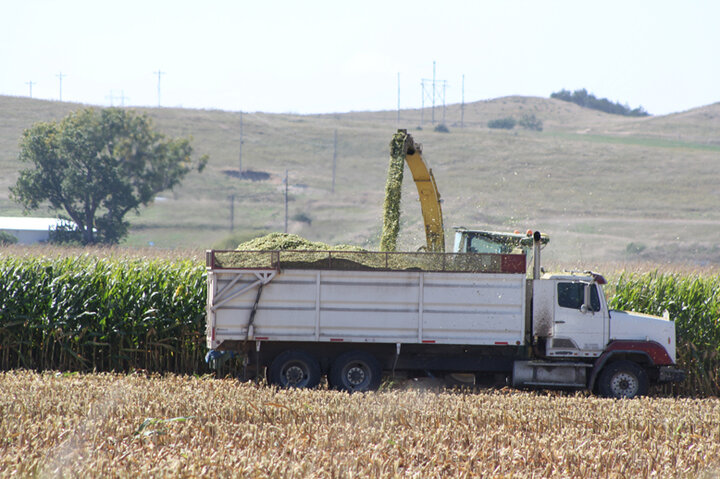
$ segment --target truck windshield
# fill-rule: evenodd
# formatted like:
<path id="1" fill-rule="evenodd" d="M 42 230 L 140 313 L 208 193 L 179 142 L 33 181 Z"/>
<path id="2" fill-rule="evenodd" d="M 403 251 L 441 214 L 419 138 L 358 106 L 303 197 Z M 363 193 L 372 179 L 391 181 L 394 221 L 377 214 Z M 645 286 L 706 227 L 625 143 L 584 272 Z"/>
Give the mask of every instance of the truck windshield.
<path id="1" fill-rule="evenodd" d="M 563 282 L 558 283 L 557 290 L 558 306 L 573 309 L 580 309 L 584 302 L 584 289 L 587 284 L 576 282 Z M 600 303 L 597 288 L 594 284 L 591 287 L 591 311 L 600 311 Z"/>

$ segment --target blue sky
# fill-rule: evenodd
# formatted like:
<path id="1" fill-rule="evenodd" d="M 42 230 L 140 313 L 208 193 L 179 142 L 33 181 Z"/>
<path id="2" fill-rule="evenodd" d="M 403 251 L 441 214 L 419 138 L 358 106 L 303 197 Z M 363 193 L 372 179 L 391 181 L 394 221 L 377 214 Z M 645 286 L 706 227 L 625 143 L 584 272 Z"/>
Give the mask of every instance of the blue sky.
<path id="1" fill-rule="evenodd" d="M 708 0 L 660 1 L 436 1 L 238 1 L 128 0 L 121 2 L 98 0 L 2 0 L 0 20 L 0 95 L 29 96 L 30 84 L 34 98 L 58 100 L 62 73 L 62 100 L 101 105 L 152 106 L 158 105 L 158 71 L 162 71 L 160 89 L 161 106 L 253 111 L 307 113 L 396 109 L 399 73 L 401 108 L 418 108 L 421 103 L 421 79 L 432 79 L 435 60 L 437 80 L 446 80 L 446 103 L 460 103 L 465 75 L 465 102 L 515 95 L 548 97 L 554 90 L 586 88 L 600 97 L 644 107 L 654 115 L 676 112 L 720 101 L 720 2 Z"/>

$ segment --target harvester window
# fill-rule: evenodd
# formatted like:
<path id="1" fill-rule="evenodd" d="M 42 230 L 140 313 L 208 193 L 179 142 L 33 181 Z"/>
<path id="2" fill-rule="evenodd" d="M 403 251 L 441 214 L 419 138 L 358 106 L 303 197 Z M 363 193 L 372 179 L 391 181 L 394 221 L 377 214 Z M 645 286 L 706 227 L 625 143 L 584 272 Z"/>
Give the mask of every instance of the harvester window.
<path id="1" fill-rule="evenodd" d="M 503 244 L 497 241 L 493 241 L 487 238 L 477 235 L 469 236 L 469 242 L 467 251 L 471 253 L 488 253 L 497 254 L 504 253 L 506 254 L 512 252 L 513 248 L 512 245 Z"/>
<path id="2" fill-rule="evenodd" d="M 586 285 L 585 283 L 573 282 L 566 282 L 562 283 L 558 283 L 557 289 L 558 305 L 562 307 L 580 310 L 584 302 L 584 289 Z M 600 311 L 600 302 L 596 286 L 594 284 L 590 286 L 591 288 L 591 311 Z"/>

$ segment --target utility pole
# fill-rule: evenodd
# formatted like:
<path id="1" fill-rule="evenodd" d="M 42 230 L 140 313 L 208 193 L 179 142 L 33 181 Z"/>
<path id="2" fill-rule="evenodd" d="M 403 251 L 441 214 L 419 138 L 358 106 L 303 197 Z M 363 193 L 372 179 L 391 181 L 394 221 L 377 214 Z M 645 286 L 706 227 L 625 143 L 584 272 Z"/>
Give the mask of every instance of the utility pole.
<path id="1" fill-rule="evenodd" d="M 62 102 L 62 82 L 63 78 L 67 76 L 61 72 L 56 75 L 58 77 L 59 81 L 59 101 Z"/>
<path id="2" fill-rule="evenodd" d="M 161 76 L 166 73 L 159 70 L 153 73 L 157 75 L 158 79 L 157 84 L 157 87 L 158 107 L 161 107 Z"/>
<path id="3" fill-rule="evenodd" d="M 234 232 L 234 206 L 235 194 L 233 194 L 229 196 L 230 204 L 230 232 Z"/>
<path id="4" fill-rule="evenodd" d="M 125 105 L 125 100 L 128 99 L 129 101 L 129 98 L 124 95 L 124 90 L 121 90 L 120 100 L 121 102 L 121 107 L 124 107 Z"/>
<path id="5" fill-rule="evenodd" d="M 400 124 L 400 107 L 401 109 L 400 102 L 400 72 L 398 72 L 397 75 L 397 125 L 399 128 Z"/>
<path id="6" fill-rule="evenodd" d="M 29 84 L 29 98 L 32 98 L 32 87 L 37 83 L 32 81 L 25 82 L 28 86 Z"/>
<path id="7" fill-rule="evenodd" d="M 285 184 L 284 199 L 285 218 L 284 225 L 284 232 L 287 233 L 288 231 L 288 184 L 289 186 L 288 179 L 288 171 L 286 168 L 285 172 L 285 176 L 284 183 Z"/>
<path id="8" fill-rule="evenodd" d="M 240 135 L 239 150 L 239 164 L 238 162 L 240 178 L 241 176 L 242 178 L 242 146 L 244 141 L 243 136 L 243 113 L 241 110 L 240 115 L 240 124 L 239 131 Z"/>
<path id="9" fill-rule="evenodd" d="M 425 80 L 421 80 L 421 118 L 420 125 L 422 126 L 424 123 L 424 110 L 425 90 Z"/>
<path id="10" fill-rule="evenodd" d="M 432 90 L 432 105 L 431 120 L 432 118 L 431 124 L 435 124 L 435 102 L 436 80 L 436 61 L 433 61 L 433 67 Z"/>
<path id="11" fill-rule="evenodd" d="M 335 192 L 336 169 L 337 155 L 337 129 L 335 129 L 334 134 L 334 142 L 333 155 L 332 176 L 332 180 L 331 193 Z"/>
<path id="12" fill-rule="evenodd" d="M 446 97 L 446 93 L 447 81 L 443 81 L 442 84 L 443 85 L 442 92 L 442 101 L 443 105 L 442 116 L 442 124 L 446 126 L 446 100 L 445 102 Z"/>
<path id="13" fill-rule="evenodd" d="M 461 112 L 461 128 L 464 128 L 464 115 L 465 103 L 464 90 L 465 80 L 465 76 L 463 73 L 462 78 L 462 91 Z"/>

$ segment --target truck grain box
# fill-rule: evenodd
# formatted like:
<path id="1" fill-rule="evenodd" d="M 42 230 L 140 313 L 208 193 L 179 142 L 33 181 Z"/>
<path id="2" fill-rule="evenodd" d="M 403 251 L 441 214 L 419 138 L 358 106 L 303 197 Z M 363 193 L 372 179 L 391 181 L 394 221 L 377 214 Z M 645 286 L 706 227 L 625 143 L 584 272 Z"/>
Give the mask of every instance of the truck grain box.
<path id="1" fill-rule="evenodd" d="M 220 351 L 236 351 L 243 355 L 251 376 L 266 370 L 269 381 L 282 387 L 315 387 L 325 374 L 331 387 L 351 391 L 364 391 L 378 388 L 383 373 L 423 374 L 446 378 L 508 379 L 515 387 L 546 387 L 589 389 L 610 397 L 632 397 L 645 394 L 650 384 L 682 380 L 684 374 L 675 368 L 675 323 L 665 318 L 608 310 L 602 289 L 603 277 L 593 273 L 539 274 L 540 237 L 537 233 L 532 278 L 527 277 L 525 254 L 463 253 L 394 253 L 311 251 L 207 251 L 208 280 L 207 347 Z"/>

